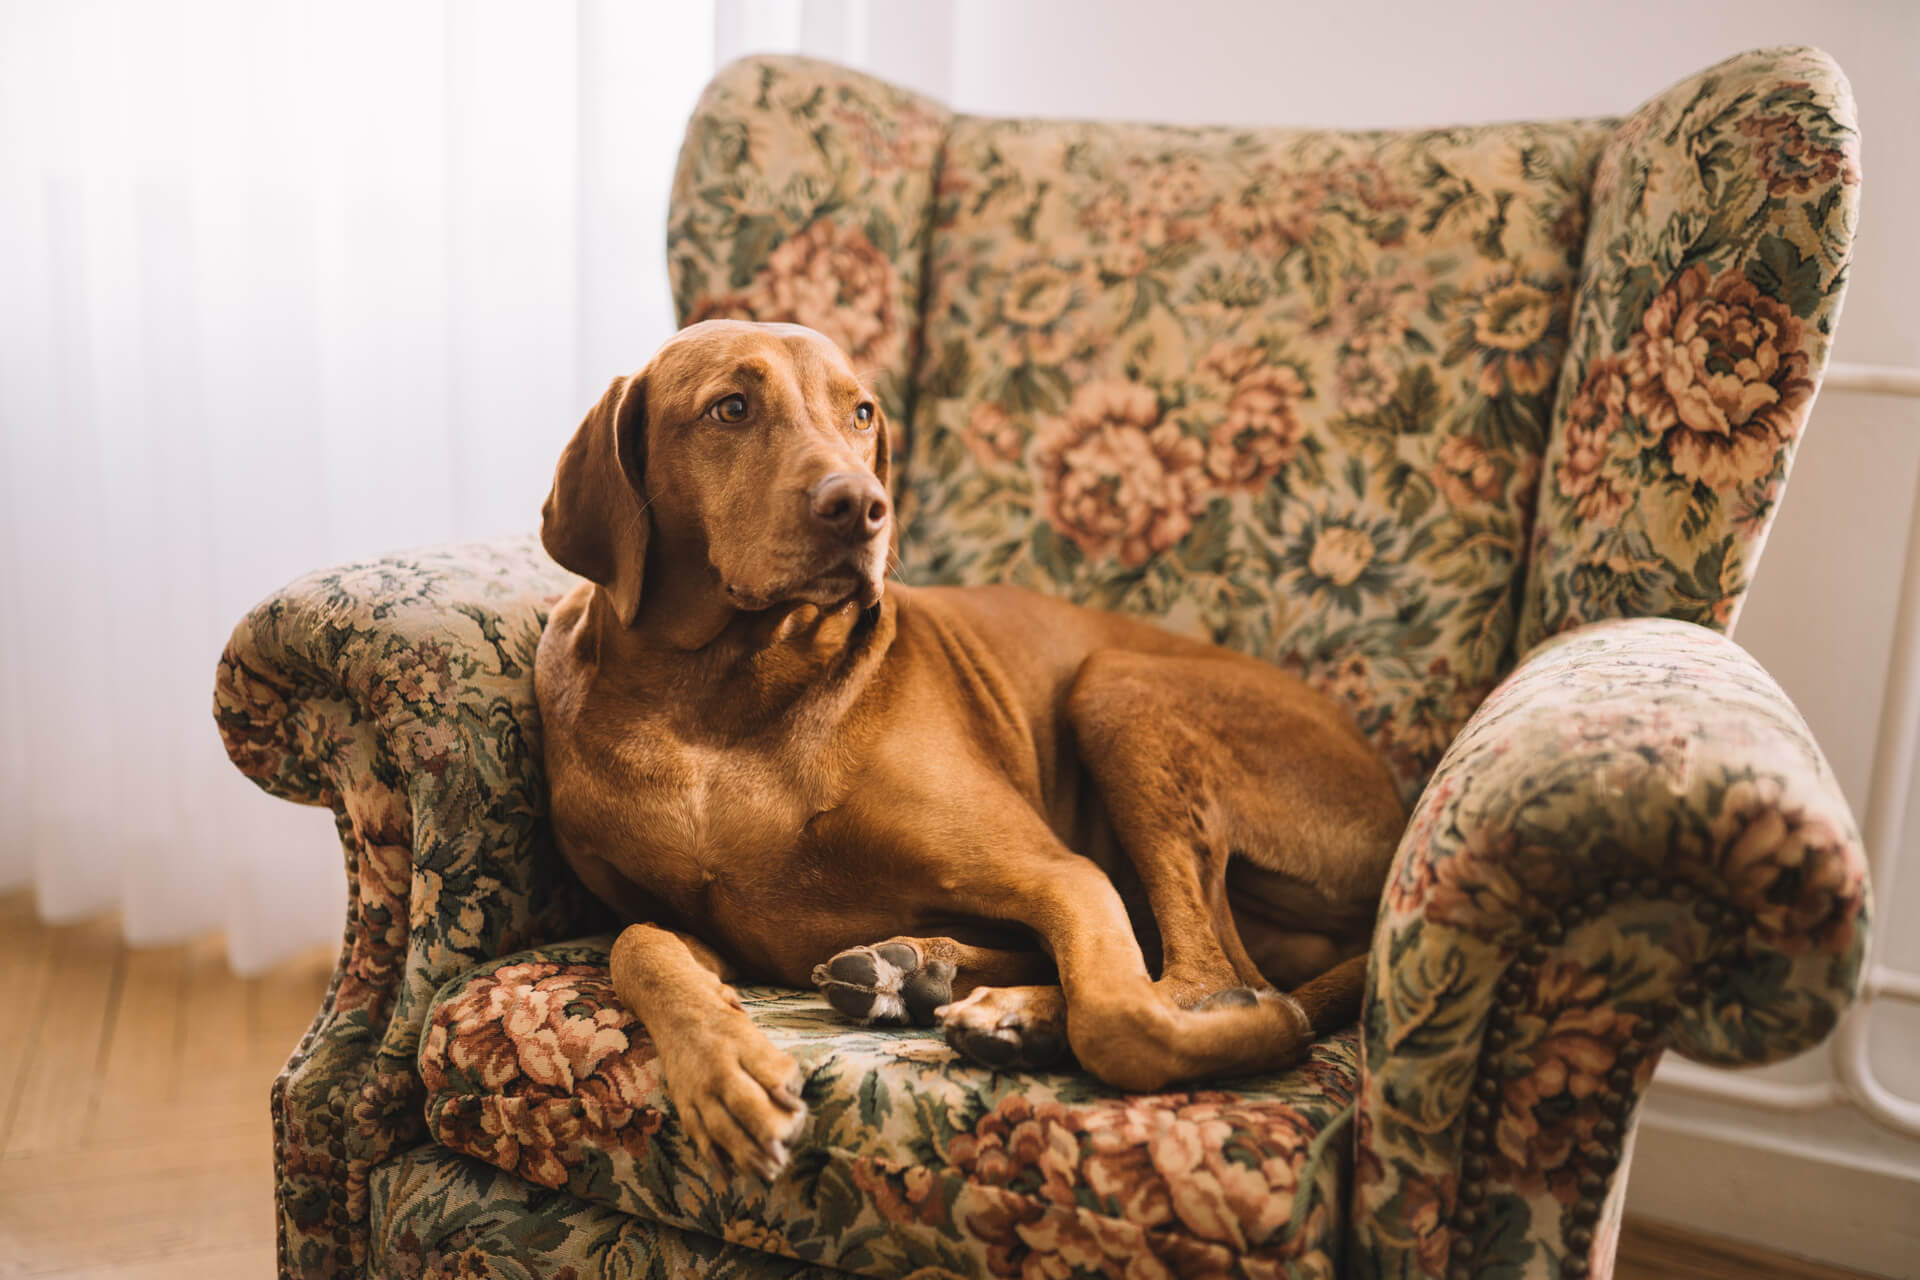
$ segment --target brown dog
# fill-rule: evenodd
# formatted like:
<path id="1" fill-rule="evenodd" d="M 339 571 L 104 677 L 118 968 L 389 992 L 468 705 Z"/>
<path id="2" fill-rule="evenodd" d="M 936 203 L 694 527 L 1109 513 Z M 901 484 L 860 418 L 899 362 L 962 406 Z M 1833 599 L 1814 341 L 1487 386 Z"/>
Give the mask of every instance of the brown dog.
<path id="1" fill-rule="evenodd" d="M 840 1010 L 879 1020 L 940 1021 L 956 1049 L 991 1066 L 1044 1066 L 1071 1050 L 1099 1078 L 1128 1089 L 1277 1068 L 1299 1057 L 1315 1036 L 1356 1016 L 1374 907 L 1404 817 L 1386 769 L 1336 706 L 1268 663 L 1018 589 L 884 589 L 891 519 L 886 421 L 838 348 L 808 328 L 712 321 L 683 330 L 638 374 L 615 382 L 566 447 L 544 509 L 543 542 L 556 561 L 589 580 L 558 603 L 538 648 L 537 685 L 557 841 L 583 882 L 629 922 L 612 951 L 613 984 L 655 1040 L 671 1095 L 698 1146 L 770 1175 L 805 1118 L 798 1067 L 755 1029 L 726 983 L 737 975 L 795 986 L 817 981 Z"/>

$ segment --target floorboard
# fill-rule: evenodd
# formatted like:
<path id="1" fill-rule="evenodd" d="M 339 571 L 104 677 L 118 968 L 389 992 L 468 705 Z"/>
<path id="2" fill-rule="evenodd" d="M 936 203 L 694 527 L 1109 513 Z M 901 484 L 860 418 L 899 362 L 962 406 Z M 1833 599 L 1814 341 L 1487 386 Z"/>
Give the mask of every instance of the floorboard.
<path id="1" fill-rule="evenodd" d="M 1788 1280 L 1875 1280 L 1864 1273 L 1779 1254 L 1737 1241 L 1695 1233 L 1675 1225 L 1643 1218 L 1629 1218 L 1623 1226 L 1614 1280 Z"/>
<path id="2" fill-rule="evenodd" d="M 229 973 L 217 938 L 152 948 L 126 948 L 113 918 L 51 927 L 36 920 L 30 894 L 0 896 L 0 990 L 7 991 L 8 1031 L 0 1040 L 0 1275 L 63 1280 L 256 1280 L 273 1274 L 274 1253 L 268 1085 L 322 1001 L 331 965 L 331 950 L 318 948 L 258 979 L 240 979 Z"/>
<path id="3" fill-rule="evenodd" d="M 53 966 L 30 1026 L 31 1043 L 16 1088 L 1 1157 L 9 1160 L 59 1149 L 86 1129 L 97 1094 L 102 1058 L 127 956 L 117 943 L 117 921 L 104 919 L 48 929 Z"/>

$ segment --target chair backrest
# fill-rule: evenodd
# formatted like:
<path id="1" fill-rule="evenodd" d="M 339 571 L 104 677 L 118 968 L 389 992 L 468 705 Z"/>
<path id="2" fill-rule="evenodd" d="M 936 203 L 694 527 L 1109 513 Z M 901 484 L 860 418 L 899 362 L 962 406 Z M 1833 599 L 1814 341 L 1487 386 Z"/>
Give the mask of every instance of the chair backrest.
<path id="1" fill-rule="evenodd" d="M 872 374 L 897 423 L 904 573 L 915 582 L 1012 582 L 1142 616 L 1281 662 L 1342 699 L 1390 760 L 1410 796 L 1523 643 L 1591 616 L 1662 611 L 1726 626 L 1753 556 L 1723 554 L 1707 607 L 1686 613 L 1652 591 L 1566 586 L 1597 553 L 1665 582 L 1678 571 L 1619 535 L 1529 596 L 1528 553 L 1551 530 L 1570 548 L 1668 479 L 1626 457 L 1631 441 L 1679 415 L 1705 442 L 1672 455 L 1703 481 L 1749 484 L 1756 444 L 1715 442 L 1709 420 L 1768 375 L 1712 367 L 1725 352 L 1776 360 L 1790 335 L 1804 374 L 1816 325 L 1756 338 L 1739 327 L 1756 309 L 1718 264 L 1688 260 L 1715 229 L 1668 217 L 1692 238 L 1660 253 L 1659 228 L 1626 231 L 1620 196 L 1588 227 L 1595 177 L 1644 203 L 1678 198 L 1709 213 L 1729 198 L 1681 188 L 1760 108 L 1717 119 L 1673 90 L 1627 123 L 1577 120 L 1389 133 L 1206 128 L 966 117 L 855 72 L 798 58 L 737 62 L 717 77 L 691 123 L 675 190 L 669 249 L 680 315 L 796 320 L 826 330 Z M 1844 187 L 1783 125 L 1761 139 L 1788 178 Z M 1621 410 L 1694 357 L 1700 382 L 1623 427 Z M 1804 407 L 1787 387 L 1792 431 L 1757 433 L 1781 474 Z M 1640 163 L 1655 128 L 1687 128 L 1666 168 Z M 1770 189 L 1750 146 L 1725 167 L 1763 202 Z M 1597 254 L 1616 268 L 1598 297 L 1587 260 Z M 1715 325 L 1713 352 L 1700 349 L 1699 324 Z M 1660 335 L 1633 347 L 1643 317 Z M 1543 494 L 1555 520 L 1533 527 Z"/>

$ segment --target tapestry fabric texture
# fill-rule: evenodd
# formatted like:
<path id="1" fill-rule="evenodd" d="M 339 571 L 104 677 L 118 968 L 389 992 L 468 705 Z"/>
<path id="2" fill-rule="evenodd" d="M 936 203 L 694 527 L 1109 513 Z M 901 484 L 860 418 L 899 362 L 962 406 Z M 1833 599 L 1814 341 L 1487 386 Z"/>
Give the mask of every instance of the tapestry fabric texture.
<path id="1" fill-rule="evenodd" d="M 291 585 L 242 620 L 220 665 L 215 710 L 235 764 L 272 793 L 336 811 L 351 884 L 346 942 L 329 999 L 272 1092 L 283 1271 L 290 1275 L 1577 1276 L 1608 1272 L 1635 1103 L 1667 1048 L 1710 1063 L 1769 1062 L 1827 1035 L 1857 987 L 1870 909 L 1857 830 L 1817 746 L 1782 691 L 1729 638 L 1809 413 L 1843 292 L 1860 181 L 1851 97 L 1840 71 L 1818 51 L 1785 47 L 1733 57 L 1619 119 L 1362 133 L 972 119 L 865 76 L 801 58 L 748 58 L 718 75 L 690 123 L 670 211 L 669 260 L 680 316 L 800 321 L 843 344 L 893 416 L 904 574 L 915 583 L 1015 582 L 1208 637 L 1282 665 L 1338 698 L 1389 761 L 1413 812 L 1382 904 L 1361 1027 L 1326 1038 L 1295 1071 L 1166 1094 L 1124 1097 L 1075 1072 L 1005 1075 L 967 1064 L 927 1033 L 853 1028 L 811 993 L 742 988 L 755 1021 L 807 1067 L 811 1128 L 771 1186 L 708 1168 L 684 1142 L 648 1040 L 610 991 L 605 913 L 569 878 L 547 830 L 531 659 L 548 608 L 573 582 L 527 536 L 327 569 Z"/>

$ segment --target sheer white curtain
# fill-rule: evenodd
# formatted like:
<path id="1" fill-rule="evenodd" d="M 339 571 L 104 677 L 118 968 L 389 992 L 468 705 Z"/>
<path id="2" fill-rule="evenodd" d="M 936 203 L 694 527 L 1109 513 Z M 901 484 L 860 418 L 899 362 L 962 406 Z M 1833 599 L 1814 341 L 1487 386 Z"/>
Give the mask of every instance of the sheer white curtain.
<path id="1" fill-rule="evenodd" d="M 663 254 L 664 199 L 683 123 L 715 60 L 714 4 L 346 2 L 43 0 L 0 4 L 0 718 L 0 890 L 32 883 L 43 916 L 67 920 L 118 906 L 131 941 L 162 941 L 221 927 L 243 972 L 339 932 L 345 890 L 329 815 L 264 797 L 225 762 L 210 716 L 213 666 L 228 629 L 247 607 L 293 576 L 351 556 L 532 528 L 560 446 L 610 375 L 636 366 L 671 328 Z"/>

